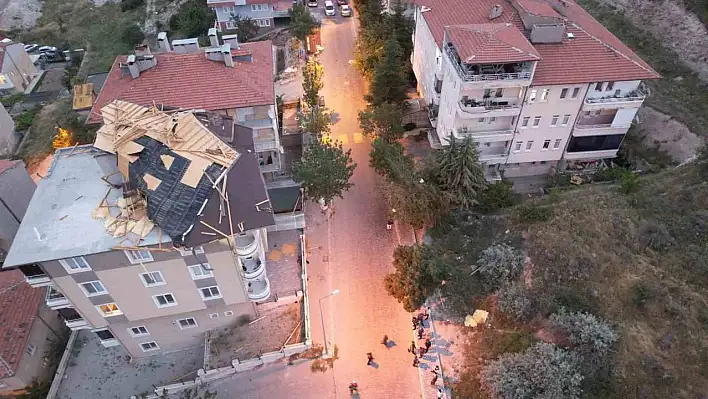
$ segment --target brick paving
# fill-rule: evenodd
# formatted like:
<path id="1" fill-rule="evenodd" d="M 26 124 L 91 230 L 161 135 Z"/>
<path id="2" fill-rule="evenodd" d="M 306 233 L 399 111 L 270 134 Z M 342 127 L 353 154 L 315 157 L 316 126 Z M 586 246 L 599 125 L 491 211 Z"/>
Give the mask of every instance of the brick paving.
<path id="1" fill-rule="evenodd" d="M 297 230 L 268 232 L 268 240 L 269 250 L 266 256 L 266 265 L 268 278 L 271 284 L 271 292 L 279 297 L 295 295 L 297 291 L 302 290 L 301 275 L 301 268 L 298 262 L 298 257 L 300 253 L 300 242 L 299 233 Z"/>

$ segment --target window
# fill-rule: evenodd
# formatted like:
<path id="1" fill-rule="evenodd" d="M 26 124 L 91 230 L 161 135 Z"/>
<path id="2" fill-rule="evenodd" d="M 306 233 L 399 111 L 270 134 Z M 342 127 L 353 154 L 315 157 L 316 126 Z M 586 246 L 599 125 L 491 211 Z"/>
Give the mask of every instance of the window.
<path id="1" fill-rule="evenodd" d="M 522 144 L 524 142 L 520 141 L 517 141 L 515 144 L 514 151 L 517 152 L 521 150 Z"/>
<path id="2" fill-rule="evenodd" d="M 269 7 L 267 4 L 252 4 L 251 7 L 252 11 L 268 11 Z"/>
<path id="3" fill-rule="evenodd" d="M 487 98 L 491 97 L 491 94 L 492 90 L 490 89 L 485 89 L 484 92 L 483 98 Z"/>
<path id="4" fill-rule="evenodd" d="M 488 117 L 488 122 L 486 123 L 490 124 L 496 121 L 496 117 L 490 117 L 489 119 Z"/>
<path id="5" fill-rule="evenodd" d="M 213 286 L 209 287 L 201 288 L 199 291 L 204 301 L 209 300 L 221 298 L 221 294 L 219 290 L 218 286 Z"/>
<path id="6" fill-rule="evenodd" d="M 497 88 L 499 89 L 496 89 L 495 97 L 497 98 L 501 98 L 503 95 L 503 89 L 501 88 Z"/>
<path id="7" fill-rule="evenodd" d="M 533 123 L 533 127 L 538 127 L 540 123 L 541 117 L 542 116 L 536 116 L 534 119 Z"/>
<path id="8" fill-rule="evenodd" d="M 86 295 L 88 297 L 105 294 L 107 294 L 107 291 L 103 285 L 100 281 L 92 281 L 79 284 L 82 289 Z"/>
<path id="9" fill-rule="evenodd" d="M 531 90 L 529 97 L 529 103 L 532 103 L 536 101 L 537 94 L 537 90 L 533 89 L 535 90 Z"/>
<path id="10" fill-rule="evenodd" d="M 522 122 L 522 128 L 523 128 L 527 127 L 530 119 L 530 117 L 523 117 Z"/>
<path id="11" fill-rule="evenodd" d="M 600 115 L 602 114 L 602 110 L 596 110 L 594 114 L 596 115 Z"/>
<path id="12" fill-rule="evenodd" d="M 64 259 L 59 261 L 61 265 L 65 268 L 68 273 L 74 273 L 91 270 L 90 266 L 83 257 L 75 257 L 71 258 Z"/>
<path id="13" fill-rule="evenodd" d="M 102 329 L 104 330 L 100 330 L 94 331 L 99 338 L 103 341 L 106 341 L 115 339 L 115 337 L 111 332 L 111 331 L 107 329 Z"/>
<path id="14" fill-rule="evenodd" d="M 478 121 L 478 123 L 483 123 L 485 120 L 485 118 L 479 118 Z"/>
<path id="15" fill-rule="evenodd" d="M 570 114 L 566 114 L 563 116 L 562 125 L 564 126 L 568 125 L 569 121 L 571 115 Z"/>
<path id="16" fill-rule="evenodd" d="M 614 82 L 608 82 L 605 90 L 608 91 L 612 91 L 614 87 Z"/>
<path id="17" fill-rule="evenodd" d="M 229 311 L 225 311 L 224 314 L 224 316 L 233 316 L 234 314 L 234 312 L 230 310 Z"/>
<path id="18" fill-rule="evenodd" d="M 544 141 L 542 147 L 542 149 L 546 150 L 547 149 L 551 146 L 550 145 L 551 140 L 549 139 L 545 140 Z"/>
<path id="19" fill-rule="evenodd" d="M 584 115 L 587 116 L 589 116 L 591 113 L 591 111 L 584 111 Z"/>
<path id="20" fill-rule="evenodd" d="M 32 344 L 29 344 L 26 348 L 25 353 L 29 355 L 29 356 L 33 356 L 35 354 L 36 350 L 36 346 Z"/>
<path id="21" fill-rule="evenodd" d="M 186 329 L 193 328 L 198 326 L 195 318 L 191 317 L 187 318 L 177 320 L 178 326 L 179 324 L 180 329 Z"/>
<path id="22" fill-rule="evenodd" d="M 96 309 L 101 313 L 103 317 L 109 317 L 118 315 L 122 315 L 122 311 L 119 308 L 116 303 L 109 303 L 105 304 L 96 306 Z"/>
<path id="23" fill-rule="evenodd" d="M 547 101 L 549 97 L 550 89 L 543 89 L 541 99 L 541 101 Z"/>
<path id="24" fill-rule="evenodd" d="M 193 280 L 203 279 L 206 278 L 213 277 L 213 272 L 209 263 L 205 263 L 204 266 L 200 265 L 195 265 L 189 266 L 189 271 L 191 275 Z"/>
<path id="25" fill-rule="evenodd" d="M 145 326 L 138 326 L 136 327 L 132 327 L 128 329 L 128 330 L 132 337 L 136 338 L 137 337 L 145 336 L 149 335 L 149 332 Z"/>
<path id="26" fill-rule="evenodd" d="M 530 151 L 531 150 L 533 145 L 533 141 L 528 141 L 526 144 L 526 151 Z"/>
<path id="27" fill-rule="evenodd" d="M 226 24 L 226 29 L 231 30 L 231 29 L 235 29 L 235 26 L 233 21 L 227 21 Z"/>
<path id="28" fill-rule="evenodd" d="M 131 264 L 139 264 L 145 262 L 149 262 L 153 261 L 153 257 L 150 251 L 144 250 L 126 250 L 124 252 L 129 260 Z"/>
<path id="29" fill-rule="evenodd" d="M 600 82 L 596 83 L 595 87 L 595 91 L 599 92 L 602 91 L 603 87 L 603 82 Z"/>
<path id="30" fill-rule="evenodd" d="M 261 27 L 270 27 L 271 25 L 271 20 L 269 19 L 256 19 L 255 21 L 258 26 Z"/>
<path id="31" fill-rule="evenodd" d="M 553 146 L 554 151 L 555 149 L 559 149 L 562 141 L 562 139 L 556 139 Z"/>
<path id="32" fill-rule="evenodd" d="M 553 115 L 552 120 L 550 124 L 550 126 L 556 126 L 559 118 L 559 115 Z"/>
<path id="33" fill-rule="evenodd" d="M 165 294 L 153 295 L 153 299 L 158 308 L 162 308 L 175 306 L 178 304 L 177 303 L 173 294 L 169 293 Z"/>
<path id="34" fill-rule="evenodd" d="M 569 88 L 563 88 L 561 92 L 560 97 L 561 99 L 565 99 L 567 96 Z"/>
<path id="35" fill-rule="evenodd" d="M 165 285 L 166 283 L 160 271 L 155 271 L 151 272 L 141 273 L 140 275 L 144 285 L 147 287 L 151 287 L 156 286 Z"/>
<path id="36" fill-rule="evenodd" d="M 571 96 L 573 97 L 571 98 L 577 98 L 577 97 L 579 93 L 580 89 L 581 88 L 578 87 L 574 88 Z"/>
<path id="37" fill-rule="evenodd" d="M 199 246 L 197 247 L 192 248 L 186 247 L 182 247 L 178 248 L 179 251 L 182 257 L 192 255 L 192 251 L 196 254 L 204 254 L 205 252 L 203 246 Z"/>
<path id="38" fill-rule="evenodd" d="M 223 12 L 228 13 L 230 13 L 234 11 L 234 8 L 232 7 L 225 6 L 227 7 L 223 7 Z"/>
<path id="39" fill-rule="evenodd" d="M 209 317 L 212 319 L 215 319 L 220 317 L 219 313 L 212 313 L 210 315 L 209 313 Z"/>
<path id="40" fill-rule="evenodd" d="M 155 341 L 150 341 L 152 342 L 141 343 L 140 345 L 143 352 L 148 352 L 152 351 L 159 350 L 159 347 Z"/>

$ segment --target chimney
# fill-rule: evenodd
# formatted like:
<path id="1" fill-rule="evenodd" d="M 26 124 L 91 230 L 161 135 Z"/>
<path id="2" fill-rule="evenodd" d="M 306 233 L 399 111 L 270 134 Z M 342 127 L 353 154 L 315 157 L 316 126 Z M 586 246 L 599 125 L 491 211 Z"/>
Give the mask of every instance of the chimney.
<path id="1" fill-rule="evenodd" d="M 234 67 L 234 62 L 233 58 L 231 54 L 231 44 L 227 43 L 226 43 L 221 46 L 221 51 L 225 65 L 229 67 Z"/>
<path id="2" fill-rule="evenodd" d="M 134 53 L 136 56 L 140 56 L 151 55 L 151 50 L 148 44 L 142 44 L 140 45 L 136 45 L 134 48 Z"/>
<path id="3" fill-rule="evenodd" d="M 129 55 L 127 59 L 127 61 L 128 69 L 133 79 L 134 78 L 135 79 L 139 77 L 140 73 L 139 67 L 136 63 L 136 56 L 134 55 Z"/>
<path id="4" fill-rule="evenodd" d="M 172 40 L 172 47 L 174 51 L 179 54 L 195 53 L 200 51 L 200 47 L 197 38 L 189 38 L 191 39 Z"/>
<path id="5" fill-rule="evenodd" d="M 219 41 L 216 28 L 210 28 L 208 31 L 208 35 L 211 47 L 219 47 Z"/>
<path id="6" fill-rule="evenodd" d="M 230 44 L 232 48 L 236 49 L 240 49 L 240 47 L 237 34 L 232 34 L 228 35 L 223 35 L 222 38 L 224 44 Z"/>
<path id="7" fill-rule="evenodd" d="M 166 52 L 171 52 L 172 50 L 170 43 L 167 36 L 167 33 L 163 31 L 164 32 L 159 32 L 157 38 L 158 45 L 160 50 Z"/>
<path id="8" fill-rule="evenodd" d="M 142 56 L 136 56 L 135 61 L 138 67 L 139 73 L 144 71 L 152 68 L 157 65 L 157 60 L 154 55 L 144 55 Z"/>
<path id="9" fill-rule="evenodd" d="M 219 47 L 211 47 L 204 50 L 205 52 L 205 57 L 210 60 L 213 61 L 221 61 L 223 60 L 223 56 L 221 52 L 221 48 Z"/>
<path id="10" fill-rule="evenodd" d="M 501 16 L 503 11 L 502 6 L 497 4 L 493 6 L 489 15 L 489 19 L 492 20 Z"/>

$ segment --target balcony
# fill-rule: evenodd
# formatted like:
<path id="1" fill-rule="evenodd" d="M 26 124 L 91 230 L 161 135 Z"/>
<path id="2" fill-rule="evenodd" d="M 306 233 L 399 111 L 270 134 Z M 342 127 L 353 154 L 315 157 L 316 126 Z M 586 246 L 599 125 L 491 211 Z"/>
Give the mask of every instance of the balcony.
<path id="1" fill-rule="evenodd" d="M 443 46 L 451 64 L 457 72 L 463 83 L 472 83 L 479 86 L 492 87 L 508 87 L 529 86 L 531 82 L 532 68 L 532 63 L 527 62 L 519 63 L 504 64 L 502 68 L 503 72 L 491 73 L 485 71 L 483 65 L 470 65 L 462 62 L 453 46 L 448 43 Z"/>
<path id="2" fill-rule="evenodd" d="M 588 151 L 578 152 L 568 152 L 564 155 L 564 159 L 568 160 L 591 159 L 598 159 L 613 158 L 617 156 L 618 149 L 611 149 L 607 150 Z"/>
<path id="3" fill-rule="evenodd" d="M 428 115 L 432 128 L 436 128 L 437 124 L 437 120 L 439 112 L 439 105 L 431 103 L 428 107 Z"/>
<path id="4" fill-rule="evenodd" d="M 480 162 L 487 164 L 496 164 L 505 162 L 507 157 L 507 148 L 494 148 L 486 151 L 480 150 L 479 154 L 479 158 Z"/>
<path id="5" fill-rule="evenodd" d="M 275 150 L 279 150 L 277 138 L 275 132 L 272 128 L 264 128 L 262 129 L 254 130 L 254 134 L 253 138 L 254 144 L 254 148 L 255 152 L 271 151 Z"/>
<path id="6" fill-rule="evenodd" d="M 25 281 L 31 286 L 35 288 L 47 286 L 51 285 L 52 281 L 50 277 L 44 274 L 39 275 L 25 276 Z"/>
<path id="7" fill-rule="evenodd" d="M 87 328 L 89 326 L 88 322 L 84 319 L 80 317 L 80 318 L 73 319 L 69 320 L 65 320 L 65 322 L 66 326 L 72 330 L 78 330 Z"/>
<path id="8" fill-rule="evenodd" d="M 236 255 L 246 257 L 253 255 L 258 249 L 258 240 L 253 232 L 249 232 L 240 234 L 235 237 L 235 245 Z"/>
<path id="9" fill-rule="evenodd" d="M 242 274 L 246 280 L 253 280 L 259 278 L 264 274 L 265 270 L 265 264 L 257 257 L 251 257 L 245 258 L 241 257 L 240 260 L 242 267 Z"/>
<path id="10" fill-rule="evenodd" d="M 630 126 L 614 126 L 611 124 L 576 124 L 573 136 L 578 137 L 590 136 L 623 134 L 627 132 Z"/>
<path id="11" fill-rule="evenodd" d="M 54 310 L 61 308 L 67 307 L 71 305 L 68 299 L 52 285 L 48 286 L 45 298 L 47 306 Z"/>
<path id="12" fill-rule="evenodd" d="M 270 288 L 270 283 L 267 277 L 266 277 L 261 280 L 257 280 L 248 282 L 247 287 L 248 297 L 251 301 L 256 302 L 264 301 L 269 297 L 271 293 Z"/>
<path id="13" fill-rule="evenodd" d="M 611 108 L 639 108 L 642 104 L 646 96 L 641 90 L 636 90 L 623 95 L 602 97 L 598 98 L 586 98 L 583 103 L 582 109 L 588 111 Z"/>
<path id="14" fill-rule="evenodd" d="M 460 138 L 471 137 L 475 139 L 475 141 L 482 143 L 487 142 L 504 141 L 508 141 L 512 140 L 514 134 L 512 130 L 496 130 L 486 131 L 482 130 L 478 131 L 471 130 L 464 128 L 459 129 L 455 135 L 456 137 Z"/>
<path id="15" fill-rule="evenodd" d="M 512 116 L 519 116 L 521 109 L 521 104 L 511 104 L 507 101 L 496 101 L 489 99 L 480 102 L 473 100 L 466 100 L 462 99 L 458 104 L 461 112 L 459 114 L 461 118 L 470 119 L 489 117 Z"/>

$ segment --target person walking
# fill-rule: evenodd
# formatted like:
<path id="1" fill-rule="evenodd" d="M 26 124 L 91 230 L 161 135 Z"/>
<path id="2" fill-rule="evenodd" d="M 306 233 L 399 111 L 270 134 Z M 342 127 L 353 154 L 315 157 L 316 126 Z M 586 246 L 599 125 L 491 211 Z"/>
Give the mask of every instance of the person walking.
<path id="1" fill-rule="evenodd" d="M 374 358 L 373 356 L 371 352 L 367 353 L 367 366 L 373 365 L 372 364 L 374 360 Z"/>
<path id="2" fill-rule="evenodd" d="M 413 328 L 411 329 L 416 330 L 418 327 L 418 320 L 414 315 L 412 318 L 412 324 Z"/>
<path id="3" fill-rule="evenodd" d="M 421 347 L 418 348 L 419 357 L 422 359 L 426 352 L 425 348 L 421 346 Z"/>
<path id="4" fill-rule="evenodd" d="M 442 388 L 438 388 L 437 394 L 437 398 L 440 399 L 442 399 L 444 396 L 444 392 Z"/>
<path id="5" fill-rule="evenodd" d="M 434 374 L 434 375 L 431 381 L 430 385 L 435 386 L 438 378 L 438 374 L 433 371 L 432 373 Z"/>
<path id="6" fill-rule="evenodd" d="M 387 335 L 384 335 L 382 341 L 382 343 L 388 350 L 389 346 L 389 339 Z"/>
<path id="7" fill-rule="evenodd" d="M 431 307 L 429 306 L 428 305 L 425 309 L 424 314 L 424 319 L 427 320 L 430 318 L 431 311 Z"/>
<path id="8" fill-rule="evenodd" d="M 418 313 L 417 316 L 417 320 L 419 325 L 424 326 L 424 314 L 422 313 Z"/>
<path id="9" fill-rule="evenodd" d="M 424 329 L 422 325 L 418 327 L 418 339 L 423 339 Z"/>
<path id="10" fill-rule="evenodd" d="M 426 349 L 426 351 L 427 353 L 430 349 L 432 345 L 430 338 L 426 338 L 425 341 L 424 345 Z"/>
<path id="11" fill-rule="evenodd" d="M 420 362 L 419 362 L 418 358 L 415 354 L 414 352 L 413 368 L 414 367 L 418 367 Z"/>
<path id="12" fill-rule="evenodd" d="M 414 341 L 411 341 L 411 343 L 408 349 L 409 352 L 415 354 L 416 352 L 416 346 Z"/>

